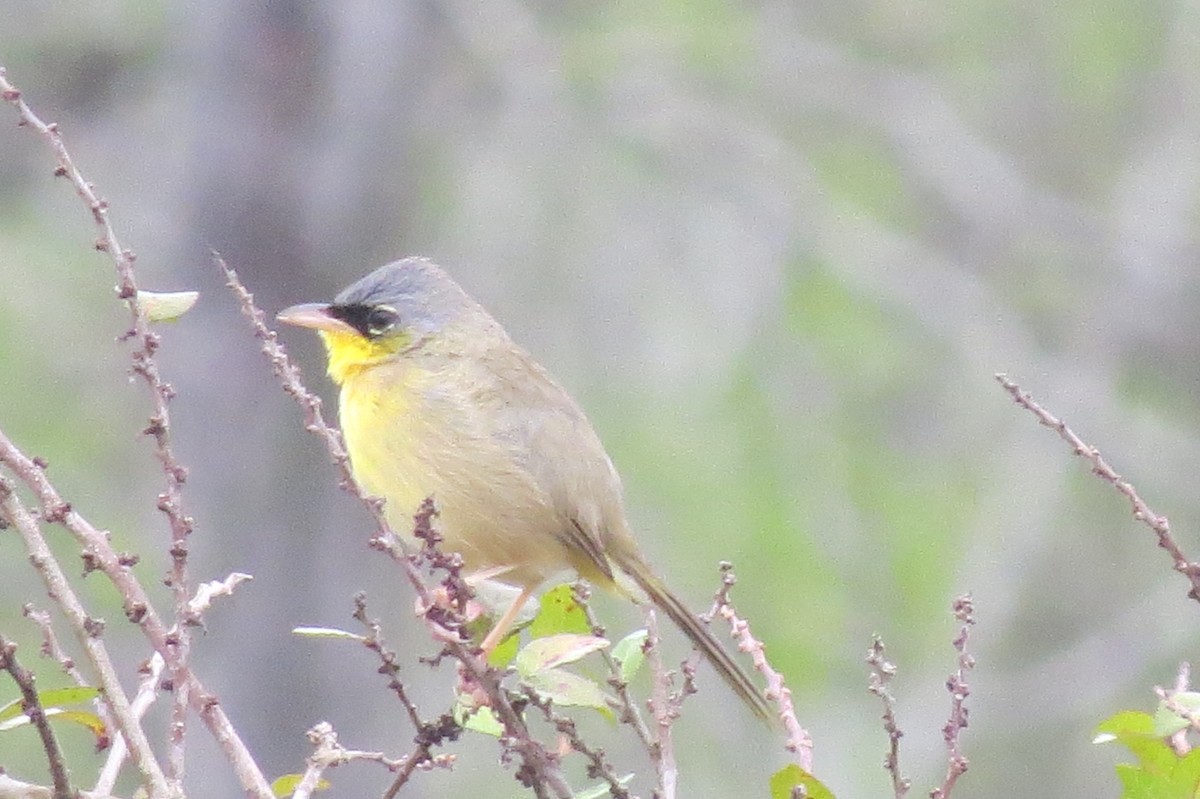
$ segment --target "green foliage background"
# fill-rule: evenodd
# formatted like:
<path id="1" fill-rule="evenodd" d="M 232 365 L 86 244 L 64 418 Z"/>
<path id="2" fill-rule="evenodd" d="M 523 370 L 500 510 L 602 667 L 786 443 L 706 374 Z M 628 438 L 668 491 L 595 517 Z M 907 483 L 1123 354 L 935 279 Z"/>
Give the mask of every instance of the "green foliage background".
<path id="1" fill-rule="evenodd" d="M 704 608 L 721 558 L 738 564 L 738 601 L 786 674 L 816 745 L 817 774 L 841 796 L 887 795 L 883 735 L 861 661 L 875 631 L 897 661 L 904 764 L 920 790 L 940 777 L 953 595 L 973 591 L 979 616 L 964 795 L 1115 795 L 1114 753 L 1089 744 L 1094 725 L 1123 707 L 1145 708 L 1193 650 L 1197 620 L 1183 581 L 1118 499 L 991 382 L 1006 371 L 1104 451 L 1196 553 L 1197 375 L 1198 18 L 1193 7 L 1157 2 L 858 2 L 372 3 L 0 3 L 0 61 L 40 113 L 61 123 L 80 166 L 104 193 L 148 290 L 200 289 L 201 305 L 165 332 L 163 368 L 181 393 L 174 407 L 180 456 L 190 466 L 196 578 L 248 570 L 256 581 L 215 611 L 196 651 L 200 667 L 273 775 L 298 769 L 307 725 L 328 717 L 351 746 L 401 748 L 408 734 L 363 657 L 287 634 L 295 624 L 346 626 L 352 592 L 365 587 L 403 645 L 426 651 L 388 565 L 365 550 L 366 519 L 338 493 L 322 455 L 270 378 L 205 253 L 216 246 L 271 309 L 322 298 L 385 259 L 420 253 L 440 260 L 581 398 L 619 466 L 647 552 L 679 592 Z M 161 572 L 165 533 L 153 505 L 158 483 L 140 430 L 147 412 L 141 388 L 128 382 L 111 267 L 91 250 L 91 223 L 39 141 L 0 117 L 0 428 L 51 463 L 51 474 L 76 506 Z M 686 796 L 739 796 L 784 762 L 771 739 L 707 676 L 680 746 Z M 13 536 L 0 534 L 0 626 L 33 642 L 19 604 L 41 596 Z M 496 775 L 490 741 L 464 753 L 457 777 L 429 776 L 429 796 L 475 779 L 499 796 L 519 793 Z M 333 796 L 376 791 L 380 776 L 360 768 L 335 775 Z M 327 397 L 315 341 L 287 332 L 285 340 Z M 412 669 L 431 711 L 448 702 L 447 675 Z M 88 581 L 117 641 L 135 641 L 103 585 Z M 602 607 L 617 637 L 639 620 L 616 601 Z M 213 778 L 193 796 L 229 796 L 233 783 Z M 24 755 L 0 748 L 9 770 L 38 751 L 31 737 Z M 88 773 L 87 736 L 80 735 L 74 771 Z"/>

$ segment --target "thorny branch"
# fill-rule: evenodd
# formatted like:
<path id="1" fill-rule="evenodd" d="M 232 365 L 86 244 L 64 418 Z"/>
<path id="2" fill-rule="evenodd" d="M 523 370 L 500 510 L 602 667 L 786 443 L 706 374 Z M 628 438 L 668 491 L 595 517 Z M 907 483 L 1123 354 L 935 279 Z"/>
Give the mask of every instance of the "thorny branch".
<path id="1" fill-rule="evenodd" d="M 133 715 L 110 656 L 100 640 L 105 623 L 88 614 L 51 551 L 41 532 L 39 522 L 16 496 L 12 482 L 7 478 L 0 476 L 0 517 L 17 530 L 25 545 L 30 561 L 67 619 L 73 633 L 96 672 L 120 733 L 129 741 L 132 757 L 152 798 L 166 797 L 172 794 L 167 780 L 156 760 L 143 731 Z M 27 473 L 20 470 L 25 464 L 24 457 L 0 432 L 0 461 L 28 482 Z M 42 517 L 47 520 L 64 521 L 64 517 L 77 515 L 60 501 L 47 503 L 43 498 Z M 30 461 L 28 467 L 39 469 Z"/>
<path id="2" fill-rule="evenodd" d="M 266 325 L 263 313 L 236 274 L 215 252 L 213 262 L 220 269 L 254 330 L 257 339 L 284 391 L 299 404 L 304 414 L 306 429 L 323 441 L 340 476 L 340 484 L 343 489 L 360 500 L 372 515 L 377 530 L 370 545 L 391 557 L 401 569 L 425 608 L 434 608 L 432 593 L 410 555 L 409 548 L 391 529 L 383 513 L 382 501 L 366 494 L 353 478 L 347 453 L 338 432 L 324 420 L 320 400 L 304 386 L 298 369 L 291 362 L 275 333 Z M 517 771 L 517 779 L 532 789 L 537 797 L 548 797 L 547 788 L 561 799 L 568 799 L 572 794 L 554 755 L 532 737 L 523 719 L 500 684 L 499 675 L 477 656 L 466 642 L 449 638 L 444 643 L 444 650 L 462 665 L 463 670 L 488 697 L 493 711 L 506 731 L 501 742 L 521 757 L 522 764 Z M 448 619 L 458 625 L 464 623 L 453 608 L 445 608 Z"/>
<path id="3" fill-rule="evenodd" d="M 912 783 L 902 775 L 899 765 L 899 744 L 903 734 L 898 725 L 895 714 L 895 700 L 888 686 L 896 673 L 896 666 L 886 659 L 884 643 L 880 637 L 876 636 L 866 658 L 871 668 L 868 691 L 880 698 L 883 706 L 883 715 L 884 729 L 889 739 L 889 746 L 884 765 L 892 780 L 894 799 L 903 799 Z"/>
<path id="4" fill-rule="evenodd" d="M 943 729 L 943 735 L 948 755 L 947 771 L 942 784 L 930 792 L 931 799 L 949 799 L 952 790 L 958 779 L 969 768 L 969 762 L 962 752 L 959 740 L 960 732 L 968 727 L 968 711 L 964 702 L 971 692 L 965 676 L 975 665 L 974 659 L 967 649 L 971 628 L 974 624 L 974 609 L 970 593 L 957 598 L 953 605 L 953 612 L 961 627 L 953 643 L 958 654 L 957 667 L 947 680 L 946 686 L 951 696 L 951 711 L 947 722 Z"/>
<path id="5" fill-rule="evenodd" d="M 739 650 L 750 654 L 755 668 L 767 681 L 767 698 L 776 702 L 787 737 L 786 749 L 796 754 L 799 766 L 811 775 L 813 766 L 813 742 L 809 733 L 800 725 L 792 702 L 790 689 L 784 684 L 782 675 L 771 666 L 766 657 L 764 644 L 752 635 L 748 622 L 737 615 L 730 601 L 729 593 L 736 581 L 731 564 L 725 562 L 721 563 L 722 585 L 715 597 L 715 612 L 727 621 L 731 628 L 731 635 L 737 643 Z"/>
<path id="6" fill-rule="evenodd" d="M 651 606 L 644 608 L 647 636 L 643 646 L 652 677 L 652 695 L 648 704 L 658 732 L 650 752 L 651 758 L 656 768 L 662 799 L 674 799 L 678 782 L 678 768 L 674 752 L 672 725 L 679 714 L 680 708 L 687 686 L 673 697 L 670 692 L 671 680 L 664 667 L 655 612 Z"/>
<path id="7" fill-rule="evenodd" d="M 75 795 L 70 783 L 62 753 L 36 690 L 34 675 L 19 664 L 16 657 L 16 644 L 0 634 L 0 669 L 7 671 L 19 688 L 22 698 L 22 711 L 37 730 L 42 742 L 42 747 L 47 757 L 54 787 L 54 799 L 74 799 Z"/>
<path id="8" fill-rule="evenodd" d="M 307 759 L 307 767 L 292 795 L 292 799 L 308 799 L 322 787 L 321 776 L 325 770 L 356 761 L 378 762 L 391 771 L 411 771 L 419 766 L 445 766 L 452 761 L 439 760 L 415 763 L 412 757 L 396 760 L 387 757 L 382 753 L 347 749 L 340 744 L 336 732 L 328 722 L 319 722 L 306 733 L 308 739 L 314 746 L 314 751 Z"/>
<path id="9" fill-rule="evenodd" d="M 1176 732 L 1169 737 L 1169 743 L 1176 755 L 1183 757 L 1189 753 L 1193 748 L 1187 736 L 1189 730 L 1200 731 L 1200 716 L 1194 711 L 1184 706 L 1179 700 L 1179 695 L 1188 691 L 1190 680 L 1190 664 L 1184 661 L 1179 667 L 1174 687 L 1170 689 L 1165 689 L 1157 685 L 1154 690 L 1165 708 L 1185 721 L 1188 726 Z"/>
<path id="10" fill-rule="evenodd" d="M 363 644 L 380 659 L 378 672 L 388 678 L 388 688 L 397 695 L 416 731 L 415 739 L 416 747 L 397 770 L 397 776 L 384 794 L 384 799 L 394 797 L 417 769 L 437 765 L 449 769 L 456 757 L 451 754 L 433 755 L 431 750 L 447 741 L 456 741 L 462 729 L 451 715 L 445 714 L 433 722 L 424 721 L 399 676 L 399 660 L 395 652 L 388 647 L 382 637 L 381 624 L 367 615 L 366 594 L 361 592 L 354 598 L 355 606 L 354 618 L 367 629 L 368 635 L 362 639 Z"/>
<path id="11" fill-rule="evenodd" d="M 150 644 L 170 664 L 175 655 L 173 632 L 166 628 L 132 569 L 133 559 L 112 549 L 108 536 L 71 508 L 46 477 L 43 464 L 25 455 L 0 430 L 0 461 L 30 488 L 38 500 L 43 521 L 63 525 L 83 547 L 85 569 L 100 570 L 114 585 L 122 597 L 126 618 L 139 625 Z M 152 796 L 168 796 L 167 783 L 140 728 L 129 714 L 129 706 L 108 655 L 98 637 L 103 631 L 103 622 L 88 615 L 74 593 L 40 533 L 38 522 L 11 492 L 11 483 L 0 479 L 0 513 L 20 531 L 30 553 L 30 559 L 71 624 L 72 630 L 101 678 L 107 698 L 118 721 L 118 729 L 129 738 L 133 760 L 153 787 Z M 249 794 L 271 798 L 270 787 L 219 703 L 188 668 L 184 678 L 188 683 L 189 703 L 205 723 Z"/>
<path id="12" fill-rule="evenodd" d="M 180 623 L 174 632 L 176 652 L 170 663 L 176 688 L 173 702 L 169 754 L 170 775 L 177 781 L 182 779 L 184 767 L 184 742 L 190 685 L 186 677 L 191 637 L 186 606 L 189 595 L 187 575 L 187 540 L 195 522 L 183 510 L 182 487 L 187 477 L 187 470 L 177 459 L 172 448 L 169 403 L 176 392 L 162 377 L 155 356 L 161 340 L 153 330 L 139 300 L 134 264 L 137 255 L 121 245 L 109 217 L 109 206 L 76 166 L 65 144 L 57 123 L 46 123 L 33 112 L 23 99 L 22 92 L 7 80 L 4 70 L 0 67 L 0 98 L 14 107 L 18 115 L 18 125 L 30 127 L 43 137 L 54 154 L 57 164 L 53 174 L 68 179 L 88 208 L 100 232 L 94 248 L 109 255 L 118 274 L 117 296 L 129 305 L 132 325 L 122 338 L 138 340 L 138 345 L 132 354 L 132 371 L 143 379 L 150 390 L 153 410 L 144 433 L 154 439 L 156 455 L 166 479 L 164 491 L 159 495 L 157 506 L 167 517 L 171 533 L 172 567 L 168 581 L 174 593 L 176 617 Z"/>
<path id="13" fill-rule="evenodd" d="M 1121 477 L 1107 462 L 1096 448 L 1086 443 L 1060 419 L 1056 417 L 1036 402 L 1014 382 L 1009 380 L 1005 374 L 996 374 L 995 379 L 1010 395 L 1016 404 L 1032 413 L 1041 424 L 1052 429 L 1071 446 L 1074 454 L 1090 463 L 1093 474 L 1111 485 L 1129 501 L 1134 519 L 1144 524 L 1155 533 L 1159 546 L 1167 552 L 1172 560 L 1174 569 L 1187 577 L 1191 585 L 1188 596 L 1200 603 L 1200 564 L 1189 559 L 1171 535 L 1169 519 L 1154 512 L 1140 496 L 1132 484 Z"/>
<path id="14" fill-rule="evenodd" d="M 574 721 L 567 717 L 555 713 L 550 700 L 540 697 L 534 690 L 526 690 L 526 697 L 531 704 L 541 710 L 544 716 L 565 739 L 570 745 L 572 750 L 582 755 L 588 760 L 587 774 L 590 779 L 601 779 L 608 785 L 608 795 L 614 799 L 631 799 L 630 793 L 624 786 L 620 778 L 616 775 L 603 750 L 589 746 L 580 736 Z"/>
<path id="15" fill-rule="evenodd" d="M 628 685 L 622 677 L 621 667 L 608 648 L 598 650 L 610 673 L 607 682 L 617 695 L 618 707 L 618 720 L 632 727 L 646 751 L 653 756 L 657 744 L 651 739 L 651 734 L 635 704 L 628 690 Z M 572 587 L 576 602 L 583 612 L 593 635 L 606 639 L 606 630 L 594 613 L 590 605 L 590 588 L 585 581 L 577 581 Z"/>

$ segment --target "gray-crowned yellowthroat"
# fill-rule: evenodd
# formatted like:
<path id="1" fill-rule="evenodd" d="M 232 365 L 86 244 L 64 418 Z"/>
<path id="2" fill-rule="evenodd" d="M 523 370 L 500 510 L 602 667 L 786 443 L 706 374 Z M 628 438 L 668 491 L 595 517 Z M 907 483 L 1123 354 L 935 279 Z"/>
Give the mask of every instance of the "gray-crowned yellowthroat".
<path id="1" fill-rule="evenodd" d="M 513 343 L 503 328 L 441 268 L 425 259 L 409 258 L 383 266 L 344 289 L 331 304 L 294 305 L 277 315 L 281 322 L 317 329 L 327 349 L 329 375 L 340 387 L 340 421 L 356 479 L 368 493 L 385 498 L 388 521 L 398 532 L 412 529 L 412 515 L 427 496 L 435 499 L 445 549 L 461 553 L 469 570 L 484 573 L 520 588 L 520 594 L 482 643 L 487 652 L 508 632 L 521 606 L 548 580 L 571 568 L 587 580 L 641 601 L 634 584 L 675 622 L 743 700 L 762 718 L 772 716 L 764 696 L 713 636 L 647 565 L 627 524 L 619 476 L 586 416 L 575 402 L 528 353 Z"/>

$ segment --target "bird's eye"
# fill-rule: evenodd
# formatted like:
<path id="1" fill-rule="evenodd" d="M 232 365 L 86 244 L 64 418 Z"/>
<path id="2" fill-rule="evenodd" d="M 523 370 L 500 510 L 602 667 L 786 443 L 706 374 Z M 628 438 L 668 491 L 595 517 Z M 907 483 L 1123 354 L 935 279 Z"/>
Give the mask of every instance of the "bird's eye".
<path id="1" fill-rule="evenodd" d="M 371 309 L 367 315 L 366 322 L 368 333 L 372 336 L 380 336 L 386 333 L 394 326 L 398 319 L 398 313 L 389 306 L 380 305 Z"/>

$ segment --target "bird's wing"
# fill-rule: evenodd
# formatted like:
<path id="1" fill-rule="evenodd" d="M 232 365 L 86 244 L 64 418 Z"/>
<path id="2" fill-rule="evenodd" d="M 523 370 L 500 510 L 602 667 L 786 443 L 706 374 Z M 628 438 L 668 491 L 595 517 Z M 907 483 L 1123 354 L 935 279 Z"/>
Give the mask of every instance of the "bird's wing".
<path id="1" fill-rule="evenodd" d="M 591 565 L 597 573 L 611 580 L 614 574 L 606 550 L 612 539 L 626 534 L 619 477 L 592 426 L 572 397 L 551 378 L 545 370 L 522 351 L 508 351 L 504 362 L 490 364 L 501 385 L 497 434 L 509 448 L 518 466 L 531 476 L 557 512 L 560 522 L 553 534 L 569 548 L 576 567 Z"/>

